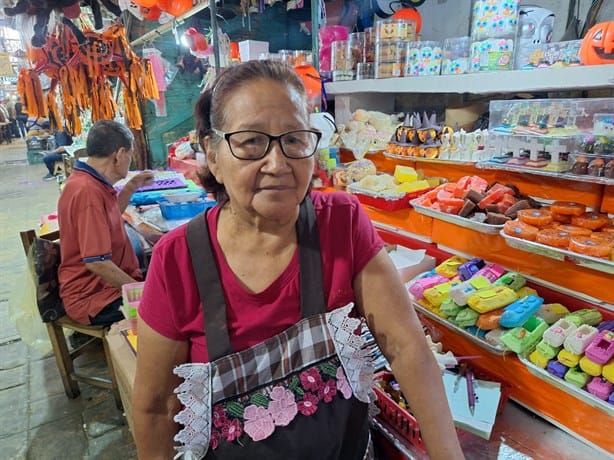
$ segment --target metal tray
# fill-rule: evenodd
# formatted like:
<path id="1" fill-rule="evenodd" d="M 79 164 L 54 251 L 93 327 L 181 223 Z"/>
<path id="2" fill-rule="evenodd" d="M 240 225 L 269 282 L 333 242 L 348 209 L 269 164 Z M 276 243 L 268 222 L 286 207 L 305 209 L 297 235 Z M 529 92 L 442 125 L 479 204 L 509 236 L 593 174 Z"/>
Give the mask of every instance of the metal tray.
<path id="1" fill-rule="evenodd" d="M 404 192 L 400 193 L 384 193 L 362 188 L 356 183 L 351 183 L 346 186 L 346 191 L 350 193 L 356 194 L 360 194 L 374 198 L 378 198 L 391 201 L 405 198 L 408 194 Z"/>
<path id="2" fill-rule="evenodd" d="M 479 232 L 487 234 L 499 234 L 503 227 L 503 225 L 496 225 L 481 223 L 462 217 L 433 210 L 427 207 L 420 205 L 415 199 L 409 202 L 415 210 L 419 213 L 447 222 Z"/>
<path id="3" fill-rule="evenodd" d="M 399 159 L 403 160 L 420 162 L 440 164 L 450 164 L 459 165 L 472 166 L 476 165 L 476 162 L 470 161 L 453 160 L 449 160 L 437 158 L 429 158 L 412 156 L 400 155 L 392 154 L 385 151 L 382 153 L 387 157 L 393 159 Z"/>
<path id="4" fill-rule="evenodd" d="M 508 245 L 514 248 L 562 261 L 570 262 L 583 267 L 611 274 L 614 274 L 614 262 L 590 256 L 581 255 L 570 251 L 542 244 L 511 236 L 505 233 L 501 229 L 500 234 L 505 240 Z"/>
<path id="5" fill-rule="evenodd" d="M 494 346 L 482 339 L 470 333 L 464 329 L 449 322 L 442 318 L 415 302 L 412 302 L 415 309 L 429 318 L 466 338 L 477 345 L 493 354 L 501 356 L 507 355 L 513 353 L 511 350 Z"/>
<path id="6" fill-rule="evenodd" d="M 596 397 L 590 393 L 575 386 L 562 379 L 551 374 L 545 370 L 535 365 L 523 356 L 518 355 L 519 360 L 523 363 L 532 374 L 560 389 L 574 396 L 589 405 L 593 407 L 601 410 L 610 416 L 614 416 L 614 406 Z"/>

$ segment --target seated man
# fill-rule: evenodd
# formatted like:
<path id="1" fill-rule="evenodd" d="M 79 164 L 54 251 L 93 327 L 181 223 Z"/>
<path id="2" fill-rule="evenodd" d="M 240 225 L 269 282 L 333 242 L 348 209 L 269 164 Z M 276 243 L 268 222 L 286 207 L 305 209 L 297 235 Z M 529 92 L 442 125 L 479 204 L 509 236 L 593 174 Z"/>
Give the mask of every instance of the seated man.
<path id="1" fill-rule="evenodd" d="M 124 227 L 122 214 L 129 203 L 131 195 L 139 188 L 153 181 L 153 173 L 145 172 L 135 176 L 117 193 L 112 184 L 127 176 L 132 157 L 134 139 L 130 129 L 114 121 L 103 120 L 95 123 L 89 132 L 86 143 L 87 163 L 77 160 L 60 196 L 58 204 L 58 215 L 61 237 L 61 264 L 59 268 L 60 294 L 69 317 L 82 324 L 109 325 L 123 318 L 120 308 L 122 301 L 121 286 L 141 279 L 138 262 Z"/>
<path id="2" fill-rule="evenodd" d="M 48 170 L 48 174 L 43 177 L 43 180 L 51 180 L 55 179 L 54 169 L 55 167 L 55 163 L 63 160 L 62 154 L 66 151 L 65 147 L 71 145 L 73 141 L 70 135 L 64 130 L 59 130 L 54 134 L 56 149 L 44 153 L 43 161 Z"/>

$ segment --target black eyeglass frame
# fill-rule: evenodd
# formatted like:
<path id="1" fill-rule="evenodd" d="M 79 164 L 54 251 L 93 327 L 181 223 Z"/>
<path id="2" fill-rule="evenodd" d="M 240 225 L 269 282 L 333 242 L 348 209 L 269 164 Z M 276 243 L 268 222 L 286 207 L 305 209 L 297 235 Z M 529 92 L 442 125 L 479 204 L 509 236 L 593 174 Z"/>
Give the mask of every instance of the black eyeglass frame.
<path id="1" fill-rule="evenodd" d="M 283 155 L 288 159 L 297 160 L 306 159 L 312 157 L 318 149 L 319 142 L 322 136 L 322 133 L 316 130 L 303 129 L 287 131 L 278 135 L 273 135 L 257 130 L 241 130 L 227 133 L 212 127 L 211 131 L 215 134 L 225 139 L 232 155 L 239 160 L 249 161 L 253 161 L 262 159 L 270 152 L 272 141 L 278 141 Z M 264 135 L 268 137 L 268 143 L 261 157 L 254 158 L 243 158 L 236 155 L 233 150 L 230 142 L 230 138 L 232 135 L 245 132 L 256 133 Z M 291 133 L 295 133 L 298 132 L 307 132 L 315 134 L 317 138 L 313 152 L 309 155 L 301 157 L 295 157 L 287 155 L 280 140 L 284 136 Z"/>

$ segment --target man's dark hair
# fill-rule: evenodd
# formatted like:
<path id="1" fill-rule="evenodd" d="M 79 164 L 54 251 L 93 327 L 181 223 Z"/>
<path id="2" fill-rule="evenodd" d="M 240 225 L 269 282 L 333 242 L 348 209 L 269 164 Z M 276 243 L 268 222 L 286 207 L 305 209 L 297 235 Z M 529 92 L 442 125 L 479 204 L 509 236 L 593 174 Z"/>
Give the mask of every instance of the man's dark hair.
<path id="1" fill-rule="evenodd" d="M 125 126 L 117 122 L 110 120 L 100 120 L 93 125 L 88 134 L 86 144 L 87 156 L 103 158 L 110 156 L 121 148 L 131 149 L 134 141 L 134 137 L 131 131 Z"/>

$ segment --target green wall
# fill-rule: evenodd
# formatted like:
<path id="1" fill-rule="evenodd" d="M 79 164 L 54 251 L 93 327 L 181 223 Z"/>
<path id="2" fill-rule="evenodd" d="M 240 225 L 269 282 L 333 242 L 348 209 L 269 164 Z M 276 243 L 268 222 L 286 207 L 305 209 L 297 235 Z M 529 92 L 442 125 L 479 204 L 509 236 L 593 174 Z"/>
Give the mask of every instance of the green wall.
<path id="1" fill-rule="evenodd" d="M 167 117 L 156 117 L 154 105 L 151 101 L 143 101 L 142 108 L 144 127 L 143 131 L 148 145 L 150 167 L 158 168 L 166 166 L 167 152 L 167 145 L 188 133 L 193 127 L 192 109 L 202 89 L 198 87 L 201 81 L 200 75 L 178 73 L 174 80 L 165 93 L 167 113 Z M 251 40 L 270 41 L 269 49 L 273 52 L 283 49 L 311 49 L 311 37 L 300 30 L 299 22 L 286 12 L 284 3 L 280 2 L 265 9 L 264 14 L 250 14 L 250 28 L 248 28 L 248 21 L 239 15 L 229 20 L 219 19 L 219 25 L 232 41 Z M 172 63 L 176 63 L 181 52 L 171 31 L 154 41 L 153 46 L 162 52 L 162 56 Z M 189 27 L 195 27 L 202 33 L 210 27 L 209 10 L 205 9 L 177 27 L 179 35 Z M 149 21 L 135 21 L 130 35 L 133 39 L 154 28 L 157 24 Z"/>

